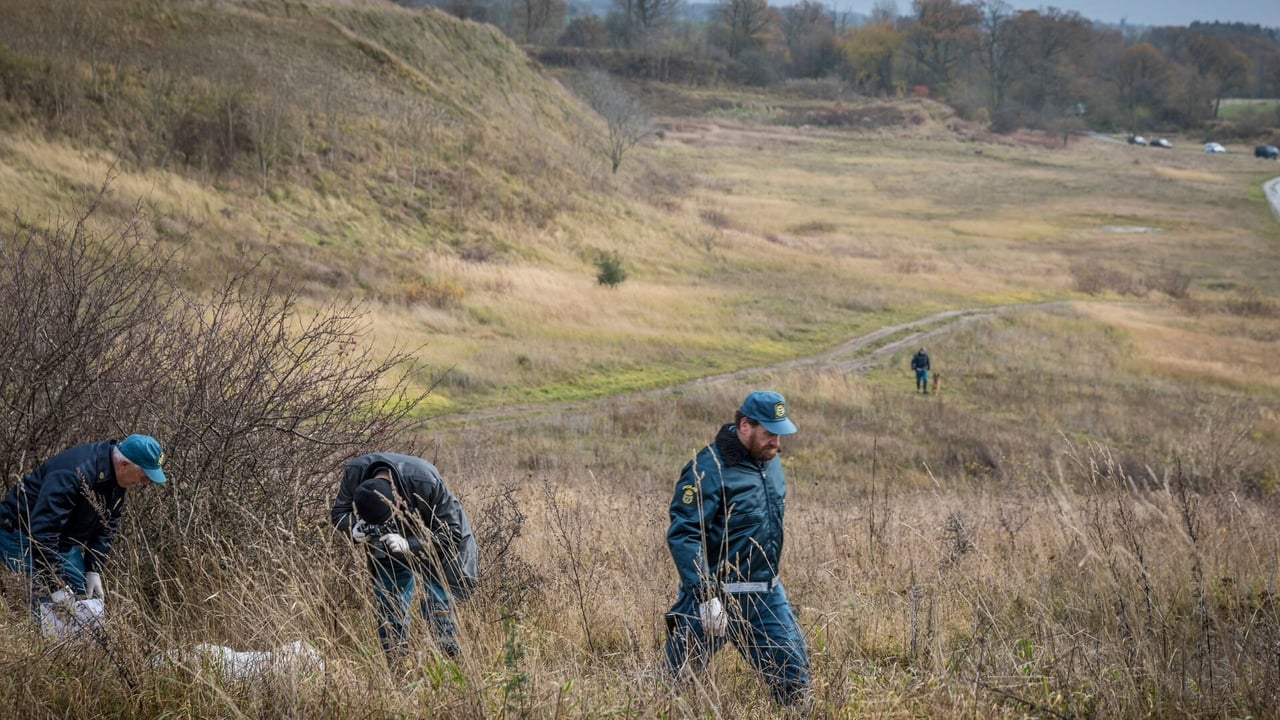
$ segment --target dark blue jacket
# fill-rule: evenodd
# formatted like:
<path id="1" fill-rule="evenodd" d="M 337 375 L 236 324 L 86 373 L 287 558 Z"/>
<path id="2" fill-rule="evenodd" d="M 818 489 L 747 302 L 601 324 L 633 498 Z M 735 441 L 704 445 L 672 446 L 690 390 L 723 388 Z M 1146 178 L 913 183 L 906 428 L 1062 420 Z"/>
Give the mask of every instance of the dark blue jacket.
<path id="1" fill-rule="evenodd" d="M 459 501 L 448 488 L 435 466 L 421 458 L 394 453 L 372 453 L 350 460 L 345 467 L 331 513 L 331 523 L 348 536 L 356 520 L 352 504 L 356 488 L 382 467 L 389 467 L 398 497 L 414 510 L 412 522 L 401 522 L 398 528 L 409 543 L 411 553 L 425 561 L 427 569 L 437 569 L 444 574 L 439 580 L 450 588 L 455 596 L 467 598 L 478 579 L 478 547 L 468 518 Z"/>
<path id="2" fill-rule="evenodd" d="M 930 360 L 928 355 L 923 352 L 918 352 L 913 355 L 911 362 L 911 370 L 926 370 L 930 369 Z"/>
<path id="3" fill-rule="evenodd" d="M 682 470 L 670 507 L 671 522 L 667 535 L 668 546 L 679 574 L 681 589 L 692 592 L 700 601 L 712 597 L 720 583 L 769 581 L 777 576 L 784 539 L 783 523 L 786 489 L 782 464 L 777 456 L 766 463 L 753 461 L 738 437 L 736 424 L 722 426 L 713 443 L 703 448 Z"/>
<path id="4" fill-rule="evenodd" d="M 124 506 L 125 490 L 117 484 L 111 454 L 115 439 L 74 446 L 48 459 L 11 488 L 0 505 L 0 524 L 29 533 L 36 570 L 59 584 L 65 583 L 58 554 L 76 545 L 84 546 L 85 572 L 97 572 L 105 561 Z"/>

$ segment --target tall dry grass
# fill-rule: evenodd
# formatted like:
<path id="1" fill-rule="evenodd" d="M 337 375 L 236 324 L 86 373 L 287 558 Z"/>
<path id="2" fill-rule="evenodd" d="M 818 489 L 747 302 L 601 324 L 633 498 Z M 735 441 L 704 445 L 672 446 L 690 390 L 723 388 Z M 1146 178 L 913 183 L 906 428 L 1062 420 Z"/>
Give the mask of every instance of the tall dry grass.
<path id="1" fill-rule="evenodd" d="M 787 391 L 800 432 L 783 443 L 790 487 L 783 577 L 810 646 L 815 696 L 812 717 L 1028 717 L 1268 716 L 1277 702 L 1274 651 L 1280 620 L 1272 599 L 1280 545 L 1274 497 L 1193 472 L 1192 459 L 1160 469 L 1129 466 L 1105 443 L 1061 441 L 1055 451 L 1009 443 L 997 472 L 973 473 L 961 467 L 933 470 L 947 450 L 881 421 L 963 398 L 926 400 L 840 375 L 759 379 Z M 390 672 L 379 655 L 367 579 L 357 554 L 322 521 L 297 527 L 263 526 L 247 537 L 146 538 L 129 531 L 107 571 L 109 622 L 103 642 L 75 646 L 40 642 L 31 634 L 19 607 L 6 611 L 1 651 L 9 669 L 0 682 L 12 707 L 31 717 L 350 717 L 773 717 L 778 714 L 754 673 L 728 649 L 697 684 L 678 693 L 661 676 L 662 614 L 674 598 L 676 579 L 663 540 L 671 488 L 679 468 L 729 415 L 742 388 L 712 387 L 670 398 L 601 406 L 598 411 L 437 433 L 425 447 L 471 512 L 486 545 L 483 583 L 475 598 L 459 607 L 463 656 L 454 664 L 434 652 L 419 620 L 407 671 Z M 325 670 L 236 683 L 219 678 L 215 667 L 152 665 L 155 653 L 209 641 L 241 649 L 269 649 L 300 638 L 323 654 Z M 199 549 L 186 575 L 141 583 L 161 547 Z M 1274 448 L 1260 448 L 1253 466 L 1276 468 Z M 991 435 L 984 427 L 957 431 L 979 440 Z M 229 498 L 227 510 L 254 514 Z"/>

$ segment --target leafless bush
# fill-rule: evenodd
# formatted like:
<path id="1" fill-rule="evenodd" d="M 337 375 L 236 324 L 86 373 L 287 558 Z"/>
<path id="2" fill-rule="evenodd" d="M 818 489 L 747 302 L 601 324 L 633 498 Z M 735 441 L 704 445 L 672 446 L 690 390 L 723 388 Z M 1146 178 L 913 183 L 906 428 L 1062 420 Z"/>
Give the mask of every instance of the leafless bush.
<path id="1" fill-rule="evenodd" d="M 606 72 L 597 68 L 589 68 L 579 73 L 574 82 L 574 89 L 606 122 L 608 134 L 603 144 L 604 153 L 610 160 L 612 172 L 616 173 L 627 151 L 653 133 L 653 129 L 648 111 L 640 101 L 627 92 L 625 88 Z"/>
<path id="2" fill-rule="evenodd" d="M 126 382 L 145 345 L 139 344 L 159 326 L 174 302 L 167 270 L 168 258 L 145 247 L 136 215 L 99 236 L 90 227 L 90 218 L 104 197 L 101 191 L 78 218 L 60 221 L 49 231 L 15 218 L 15 229 L 0 242 L 0 301 L 5 309 L 0 321 L 0 413 L 0 465 L 6 485 L 52 452 L 96 436 L 127 433 L 136 421 L 135 413 L 125 411 L 123 393 L 132 391 Z"/>
<path id="3" fill-rule="evenodd" d="M 718 230 L 722 230 L 731 227 L 732 221 L 726 213 L 720 210 L 712 208 L 705 208 L 698 213 L 702 219 L 707 223 Z"/>
<path id="4" fill-rule="evenodd" d="M 473 602 L 494 604 L 503 616 L 516 614 L 531 600 L 536 598 L 544 580 L 536 570 L 516 552 L 515 542 L 523 533 L 527 516 L 520 507 L 517 498 L 519 487 L 510 483 L 492 490 L 475 517 L 474 530 L 480 551 L 481 586 L 473 596 Z"/>
<path id="5" fill-rule="evenodd" d="M 1187 299 L 1192 277 L 1181 270 L 1165 268 L 1154 274 L 1148 279 L 1147 284 L 1172 298 L 1179 299 Z"/>
<path id="6" fill-rule="evenodd" d="M 943 556 L 940 565 L 943 570 L 955 566 L 967 554 L 975 549 L 974 540 L 976 536 L 976 529 L 972 521 L 958 511 L 952 511 L 947 517 L 942 528 L 943 542 Z"/>
<path id="7" fill-rule="evenodd" d="M 1241 289 L 1237 297 L 1225 302 L 1227 311 L 1233 314 L 1245 317 L 1270 317 L 1276 315 L 1276 307 L 1275 303 L 1267 299 L 1254 287 L 1247 287 Z"/>
<path id="8" fill-rule="evenodd" d="M 378 359 L 361 346 L 364 314 L 354 306 L 335 304 L 302 314 L 291 294 L 271 282 L 254 281 L 251 267 L 231 277 L 209 298 L 196 298 L 174 289 L 167 273 L 180 271 L 169 257 L 156 253 L 143 236 L 139 212 L 101 234 L 94 213 L 107 192 L 105 185 L 76 220 L 46 230 L 21 222 L 0 248 L 0 296 L 9 311 L 0 322 L 6 341 L 0 349 L 0 456 L 7 483 L 48 455 L 79 442 L 145 431 L 164 443 L 170 483 L 157 491 L 135 494 L 139 521 L 124 524 L 125 542 L 146 542 L 156 565 L 130 568 L 135 575 L 156 578 L 182 577 L 181 566 L 215 556 L 217 542 L 271 550 L 304 528 L 324 525 L 335 469 L 349 456 L 384 443 L 415 423 L 412 416 L 422 397 L 390 373 L 408 357 L 398 350 Z"/>
<path id="9" fill-rule="evenodd" d="M 1111 290 L 1124 295 L 1144 296 L 1148 290 L 1141 280 L 1133 277 L 1121 271 L 1110 268 L 1096 261 L 1088 261 L 1071 265 L 1071 270 L 1077 291 L 1093 295 Z"/>

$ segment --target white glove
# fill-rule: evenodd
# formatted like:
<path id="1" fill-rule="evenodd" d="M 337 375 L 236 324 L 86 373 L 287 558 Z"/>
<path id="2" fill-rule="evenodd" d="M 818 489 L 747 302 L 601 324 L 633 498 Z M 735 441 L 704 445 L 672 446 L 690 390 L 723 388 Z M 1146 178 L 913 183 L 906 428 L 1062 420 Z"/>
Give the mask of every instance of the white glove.
<path id="1" fill-rule="evenodd" d="M 389 552 L 400 554 L 404 554 L 409 552 L 409 543 L 404 537 L 396 533 L 389 533 L 380 537 L 380 541 Z"/>
<path id="2" fill-rule="evenodd" d="M 719 598 L 714 598 L 699 605 L 699 616 L 705 632 L 712 636 L 723 636 L 727 633 L 728 625 L 728 616 Z"/>
<path id="3" fill-rule="evenodd" d="M 369 536 L 364 531 L 364 521 L 358 521 L 351 527 L 351 537 L 356 544 L 361 544 L 367 542 Z"/>
<path id="4" fill-rule="evenodd" d="M 103 599 L 105 595 L 103 583 L 99 572 L 86 572 L 84 575 L 86 593 L 89 598 L 96 598 Z"/>

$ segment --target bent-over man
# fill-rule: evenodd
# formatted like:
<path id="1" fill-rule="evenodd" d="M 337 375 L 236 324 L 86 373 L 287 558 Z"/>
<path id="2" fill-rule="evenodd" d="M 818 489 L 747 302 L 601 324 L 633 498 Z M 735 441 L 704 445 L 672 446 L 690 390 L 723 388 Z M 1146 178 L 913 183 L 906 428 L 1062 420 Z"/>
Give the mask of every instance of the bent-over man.
<path id="1" fill-rule="evenodd" d="M 459 653 L 453 609 L 454 598 L 466 599 L 477 581 L 478 550 L 469 520 L 456 496 L 448 488 L 435 466 L 421 458 L 394 453 L 371 453 L 347 462 L 332 509 L 332 524 L 366 549 L 366 563 L 372 579 L 379 621 L 378 633 L 383 649 L 393 666 L 407 655 L 411 605 L 417 578 L 422 582 L 419 613 L 431 623 L 432 638 L 441 651 L 452 658 Z"/>
<path id="2" fill-rule="evenodd" d="M 120 441 L 109 440 L 79 444 L 47 459 L 11 488 L 0 503 L 0 556 L 9 570 L 25 574 L 31 584 L 33 612 L 46 600 L 61 609 L 71 609 L 78 595 L 106 600 L 101 571 L 107 559 L 129 489 L 154 483 L 165 483 L 164 454 L 158 441 L 147 435 L 133 434 Z"/>

